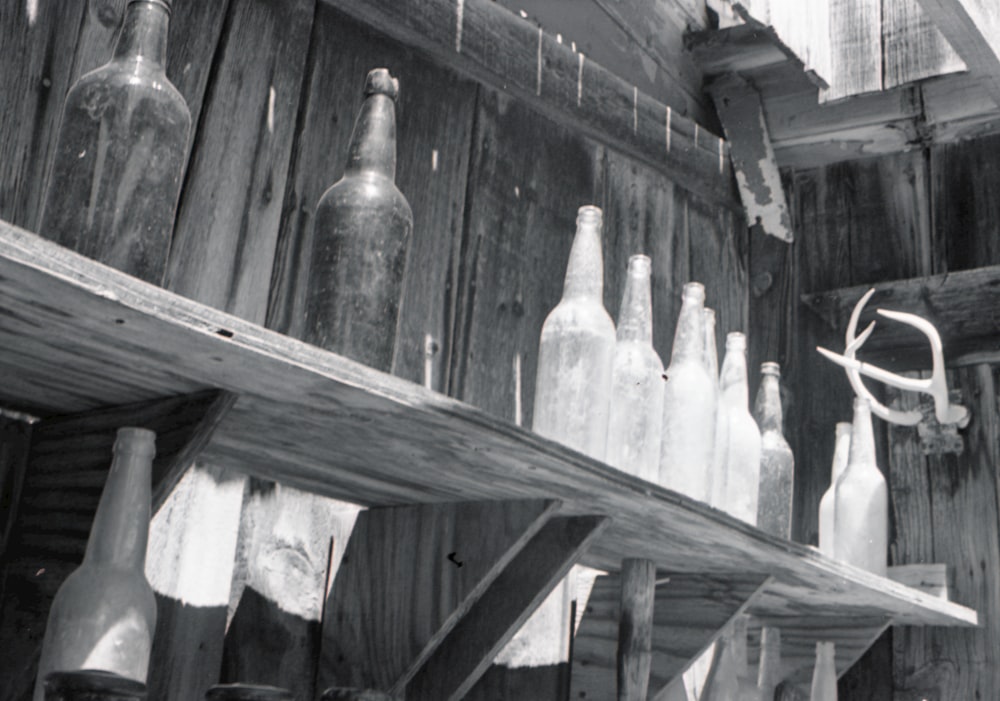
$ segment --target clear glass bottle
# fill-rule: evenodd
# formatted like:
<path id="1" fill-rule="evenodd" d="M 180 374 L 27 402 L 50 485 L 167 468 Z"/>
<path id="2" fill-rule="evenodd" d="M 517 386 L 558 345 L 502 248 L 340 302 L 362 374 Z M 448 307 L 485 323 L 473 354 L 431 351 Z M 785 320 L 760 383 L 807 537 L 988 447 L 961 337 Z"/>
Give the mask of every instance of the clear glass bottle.
<path id="1" fill-rule="evenodd" d="M 363 357 L 366 364 L 384 371 L 391 369 L 407 251 L 413 225 L 411 206 L 395 185 L 396 161 L 396 129 L 395 104 L 398 94 L 398 81 L 383 67 L 368 72 L 364 88 L 365 100 L 355 123 L 349 146 L 344 176 L 324 192 L 316 208 L 306 307 L 306 341 L 351 357 Z"/>
<path id="2" fill-rule="evenodd" d="M 733 516 L 751 524 L 756 524 L 758 504 L 761 452 L 761 437 L 759 429 L 749 411 L 748 386 L 746 360 L 746 336 L 739 332 L 732 332 L 727 335 L 725 356 L 720 376 L 721 402 L 725 409 L 727 430 L 726 443 L 725 495 L 722 508 Z"/>
<path id="3" fill-rule="evenodd" d="M 674 338 L 670 364 L 665 373 L 663 417 L 659 471 L 661 485 L 707 503 L 710 497 L 709 473 L 713 451 L 713 438 L 715 415 L 712 399 L 713 383 L 706 366 L 705 355 L 704 307 L 705 291 L 702 283 L 690 282 L 683 287 L 682 305 Z"/>
<path id="4" fill-rule="evenodd" d="M 705 364 L 713 389 L 708 397 L 714 408 L 715 419 L 710 428 L 711 446 L 712 447 L 707 481 L 706 492 L 709 496 L 707 502 L 716 507 L 719 502 L 718 490 L 724 486 L 723 472 L 725 460 L 724 440 L 720 440 L 725 434 L 725 426 L 721 419 L 721 392 L 719 382 L 719 372 L 718 351 L 716 337 L 716 312 L 710 308 L 705 308 L 703 312 L 705 345 L 704 350 Z"/>
<path id="5" fill-rule="evenodd" d="M 831 642 L 816 642 L 816 656 L 810 692 L 810 701 L 837 701 L 838 696 L 837 685 L 837 678 L 835 662 L 835 644 Z"/>
<path id="6" fill-rule="evenodd" d="M 658 480 L 663 395 L 662 386 L 663 365 L 652 344 L 651 261 L 646 255 L 634 255 L 629 259 L 627 278 L 617 325 L 617 339 L 613 363 L 611 397 L 608 433 L 607 462 L 611 465 L 650 481 Z"/>
<path id="7" fill-rule="evenodd" d="M 783 418 L 780 391 L 780 365 L 775 362 L 766 362 L 761 365 L 761 381 L 755 401 L 753 414 L 761 434 L 761 450 L 760 481 L 757 520 L 758 527 L 768 533 L 787 539 L 791 537 L 794 470 L 794 459 L 792 451 L 782 432 Z"/>
<path id="8" fill-rule="evenodd" d="M 191 117 L 184 99 L 167 78 L 165 73 L 170 3 L 166 0 L 130 0 L 111 62 L 82 76 L 67 93 L 55 155 L 38 234 L 151 283 L 162 284 L 185 163 Z"/>
<path id="9" fill-rule="evenodd" d="M 155 451 L 155 433 L 139 428 L 121 428 L 117 433 L 111 467 L 96 513 L 82 565 L 70 574 L 58 591 L 49 612 L 33 701 L 44 701 L 44 679 L 51 672 L 59 670 L 99 669 L 145 683 L 156 620 L 156 600 L 144 572 L 151 506 L 151 466 Z"/>
<path id="10" fill-rule="evenodd" d="M 603 262 L 601 248 L 602 213 L 596 206 L 583 206 L 578 211 L 577 228 L 570 253 L 561 300 L 545 319 L 541 333 L 534 395 L 532 428 L 537 433 L 557 441 L 599 460 L 605 460 L 610 403 L 612 367 L 616 342 L 615 326 L 603 305 Z"/>
<path id="11" fill-rule="evenodd" d="M 780 627 L 762 626 L 761 631 L 757 686 L 758 692 L 757 696 L 760 701 L 774 701 L 776 689 L 782 680 L 781 645 L 781 638 Z"/>
<path id="12" fill-rule="evenodd" d="M 888 529 L 888 492 L 886 482 L 876 463 L 870 404 L 867 399 L 854 398 L 854 414 L 848 463 L 835 485 L 834 508 L 834 558 L 883 576 L 887 573 Z"/>
<path id="13" fill-rule="evenodd" d="M 829 557 L 834 557 L 834 511 L 836 482 L 846 467 L 849 455 L 851 436 L 852 424 L 848 422 L 837 422 L 835 430 L 835 447 L 832 461 L 830 486 L 823 495 L 819 506 L 818 527 L 818 545 L 820 552 Z"/>

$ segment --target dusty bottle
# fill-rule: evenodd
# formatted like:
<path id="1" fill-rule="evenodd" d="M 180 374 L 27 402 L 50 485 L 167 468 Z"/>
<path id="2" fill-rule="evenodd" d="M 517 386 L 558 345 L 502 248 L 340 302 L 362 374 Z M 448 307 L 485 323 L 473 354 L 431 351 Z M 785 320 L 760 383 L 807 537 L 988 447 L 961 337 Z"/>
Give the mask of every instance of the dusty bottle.
<path id="1" fill-rule="evenodd" d="M 722 395 L 721 400 L 726 416 L 727 435 L 726 442 L 725 496 L 722 508 L 735 517 L 751 524 L 756 524 L 758 505 L 761 451 L 761 437 L 759 429 L 748 408 L 748 388 L 746 358 L 746 339 L 743 333 L 730 332 L 726 340 L 726 353 L 722 367 L 720 381 Z"/>
<path id="2" fill-rule="evenodd" d="M 97 670 L 76 670 L 51 672 L 44 680 L 45 701 L 144 701 L 147 697 L 146 684 L 111 673 Z"/>
<path id="3" fill-rule="evenodd" d="M 782 680 L 781 647 L 781 636 L 780 629 L 776 627 L 764 626 L 761 631 L 757 686 L 758 692 L 757 696 L 760 701 L 774 701 L 776 689 Z"/>
<path id="4" fill-rule="evenodd" d="M 579 209 L 576 232 L 570 253 L 561 300 L 544 321 L 540 340 L 533 409 L 532 430 L 600 460 L 605 460 L 611 388 L 611 378 L 616 339 L 614 324 L 603 305 L 603 264 L 601 248 L 602 211 L 597 207 L 585 206 Z"/>
<path id="5" fill-rule="evenodd" d="M 761 381 L 755 401 L 753 414 L 761 433 L 761 456 L 757 524 L 759 528 L 773 535 L 789 539 L 791 534 L 794 469 L 794 456 L 782 432 L 782 410 L 780 392 L 780 365 L 774 362 L 766 362 L 761 365 Z"/>
<path id="6" fill-rule="evenodd" d="M 886 482 L 876 463 L 870 404 L 867 399 L 855 398 L 849 457 L 847 466 L 835 484 L 834 509 L 834 558 L 883 576 L 887 573 L 888 527 L 888 494 Z"/>
<path id="7" fill-rule="evenodd" d="M 100 669 L 145 683 L 156 618 L 156 600 L 144 572 L 151 505 L 151 466 L 155 451 L 155 433 L 139 428 L 121 428 L 117 433 L 111 467 L 96 513 L 82 564 L 72 572 L 57 592 L 48 616 L 34 696 L 34 701 L 44 701 L 44 679 L 51 672 L 59 670 Z"/>
<path id="8" fill-rule="evenodd" d="M 658 480 L 663 393 L 662 388 L 663 365 L 652 344 L 651 261 L 646 255 L 634 255 L 629 260 L 626 284 L 617 325 L 617 338 L 613 363 L 610 413 L 608 433 L 607 463 L 650 481 Z"/>
<path id="9" fill-rule="evenodd" d="M 833 642 L 816 642 L 816 657 L 811 686 L 810 701 L 837 701 L 837 678 L 835 662 L 835 646 Z"/>
<path id="10" fill-rule="evenodd" d="M 365 99 L 352 132 L 344 175 L 322 195 L 316 210 L 308 288 L 305 341 L 353 357 L 363 356 L 367 365 L 386 371 L 391 369 L 396 326 L 398 319 L 406 257 L 413 224 L 411 208 L 395 184 L 396 158 L 395 100 L 398 94 L 398 81 L 391 77 L 387 69 L 379 68 L 368 72 L 364 90 Z"/>
<path id="11" fill-rule="evenodd" d="M 715 419 L 710 427 L 711 453 L 706 491 L 709 496 L 707 502 L 716 507 L 720 501 L 718 491 L 724 484 L 722 473 L 725 462 L 724 438 L 725 434 L 725 426 L 722 421 L 721 404 L 721 392 L 719 384 L 719 367 L 716 334 L 716 315 L 713 309 L 705 308 L 703 313 L 705 346 L 704 351 L 705 364 L 712 384 L 712 390 L 708 397 L 713 406 Z"/>
<path id="12" fill-rule="evenodd" d="M 819 524 L 818 545 L 820 552 L 829 557 L 834 557 L 834 511 L 836 482 L 846 467 L 849 455 L 852 424 L 847 422 L 837 422 L 835 432 L 835 446 L 832 462 L 830 487 L 825 492 L 820 503 L 818 520 Z"/>
<path id="13" fill-rule="evenodd" d="M 165 67 L 170 4 L 169 0 L 130 0 L 125 11 L 124 23 L 110 62 L 82 76 L 68 91 L 39 230 L 40 235 L 149 282 L 159 285 L 163 280 L 183 171 L 191 118 L 185 100 L 166 78 Z"/>
<path id="14" fill-rule="evenodd" d="M 704 306 L 705 292 L 702 283 L 690 282 L 683 287 L 682 303 L 672 349 L 671 360 L 665 374 L 663 416 L 659 472 L 661 484 L 696 499 L 707 502 L 710 496 L 709 471 L 712 457 L 715 414 L 712 398 L 713 383 L 706 366 L 705 355 Z"/>

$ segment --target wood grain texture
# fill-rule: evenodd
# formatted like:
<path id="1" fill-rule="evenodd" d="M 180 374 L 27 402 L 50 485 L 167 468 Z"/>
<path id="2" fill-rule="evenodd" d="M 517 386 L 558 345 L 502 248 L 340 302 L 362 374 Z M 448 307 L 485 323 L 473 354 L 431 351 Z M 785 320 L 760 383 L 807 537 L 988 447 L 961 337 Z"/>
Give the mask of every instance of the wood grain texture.
<path id="1" fill-rule="evenodd" d="M 271 273 L 292 139 L 314 9 L 314 0 L 286 3 L 269 0 L 235 0 L 229 4 L 226 30 L 217 49 L 212 79 L 200 119 L 178 211 L 165 286 L 188 297 L 260 323 L 265 319 L 268 283 Z M 252 71 L 245 69 L 249 62 L 259 63 L 261 55 L 267 60 Z"/>
<path id="2" fill-rule="evenodd" d="M 615 522 L 594 542 L 584 559 L 585 564 L 606 568 L 624 555 L 652 559 L 663 569 L 696 563 L 707 572 L 740 570 L 751 559 L 765 563 L 775 578 L 752 613 L 805 615 L 834 605 L 845 615 L 889 615 L 895 623 L 963 624 L 975 620 L 971 611 L 822 557 L 804 547 L 772 537 L 680 495 L 631 477 L 453 400 L 140 282 L 62 249 L 16 227 L 0 226 L 0 336 L 3 370 L 25 384 L 6 383 L 1 398 L 9 405 L 70 409 L 129 392 L 136 395 L 210 385 L 242 394 L 202 453 L 205 461 L 223 468 L 232 467 L 314 491 L 367 504 L 427 503 L 456 500 L 558 498 L 564 502 L 567 515 L 614 514 Z M 57 386 L 37 382 L 39 365 L 50 377 L 58 367 Z M 93 356 L 104 358 L 95 368 Z"/>
<path id="3" fill-rule="evenodd" d="M 772 145 L 768 132 L 760 96 L 757 90 L 737 75 L 729 74 L 713 81 L 709 89 L 730 145 L 730 153 L 741 199 L 747 220 L 759 224 L 766 233 L 790 243 L 794 238 L 790 218 Z"/>
<path id="4" fill-rule="evenodd" d="M 673 679 L 682 674 L 692 661 L 714 641 L 732 618 L 752 605 L 755 597 L 765 584 L 766 575 L 734 574 L 708 576 L 679 573 L 666 575 L 661 574 L 662 583 L 657 586 L 653 606 L 652 661 L 647 695 L 641 698 L 660 699 L 666 698 Z M 570 698 L 615 699 L 615 676 L 619 621 L 621 617 L 621 573 L 597 577 L 575 638 Z"/>
<path id="5" fill-rule="evenodd" d="M 556 517 L 548 521 L 514 557 L 427 661 L 406 687 L 406 697 L 418 701 L 454 700 L 463 698 L 489 666 L 496 655 L 568 572 L 587 548 L 610 524 L 607 518 L 594 516 Z"/>
<path id="6" fill-rule="evenodd" d="M 965 62 L 971 72 L 982 80 L 984 86 L 995 101 L 1000 101 L 1000 81 L 997 77 L 1000 68 L 1000 8 L 987 0 L 916 0 L 930 19 Z"/>
<path id="7" fill-rule="evenodd" d="M 806 12 L 796 0 L 737 0 L 733 5 L 737 13 L 750 25 L 757 26 L 771 36 L 773 41 L 777 43 L 800 64 L 811 81 L 822 89 L 830 86 L 836 34 L 831 31 L 831 4 L 837 0 L 820 0 L 810 4 Z"/>
<path id="8" fill-rule="evenodd" d="M 761 27 L 744 22 L 723 28 L 689 33 L 686 37 L 686 44 L 694 59 L 706 76 L 712 76 L 730 73 L 739 73 L 753 69 L 769 67 L 794 59 L 788 55 L 779 42 L 775 42 L 771 34 Z"/>
<path id="9" fill-rule="evenodd" d="M 621 701 L 645 701 L 648 692 L 652 654 L 652 640 L 654 625 L 654 609 L 656 582 L 656 566 L 652 561 L 628 558 L 622 561 L 617 657 L 617 698 Z"/>
<path id="10" fill-rule="evenodd" d="M 914 430 L 894 427 L 889 429 L 893 509 L 896 531 L 893 562 L 945 562 L 955 568 L 954 599 L 977 606 L 983 613 L 984 626 L 960 635 L 950 631 L 922 631 L 908 627 L 894 631 L 894 682 L 900 699 L 936 698 L 947 701 L 995 695 L 1000 686 L 1000 596 L 994 584 L 1000 569 L 1000 545 L 997 527 L 998 492 L 996 468 L 1000 441 L 995 367 L 980 364 L 951 374 L 950 384 L 959 387 L 972 405 L 972 422 L 965 432 L 966 448 L 962 456 L 922 456 Z M 894 403 L 903 409 L 915 406 L 914 395 L 897 396 Z"/>
<path id="11" fill-rule="evenodd" d="M 348 0 L 331 0 L 336 7 L 368 24 L 383 29 L 395 39 L 429 53 L 434 58 L 486 84 L 514 95 L 544 114 L 656 168 L 718 202 L 729 204 L 729 167 L 719 164 L 719 139 L 685 117 L 674 114 L 670 124 L 670 149 L 667 143 L 667 106 L 641 92 L 594 62 L 584 62 L 583 79 L 580 83 L 580 55 L 540 28 L 490 0 L 464 0 L 459 14 L 454 3 L 444 0 L 435 0 L 411 8 L 389 0 L 361 3 Z"/>
<path id="12" fill-rule="evenodd" d="M 317 687 L 324 688 L 335 685 L 401 691 L 475 605 L 485 591 L 559 508 L 557 503 L 542 501 L 518 502 L 474 502 L 370 509 L 360 514 L 327 601 L 323 625 L 323 640 Z"/>
<path id="13" fill-rule="evenodd" d="M 882 0 L 829 0 L 830 16 L 829 32 L 832 41 L 830 63 L 829 89 L 820 91 L 820 102 L 827 102 L 863 93 L 881 90 L 883 86 L 882 73 Z"/>
<path id="14" fill-rule="evenodd" d="M 920 0 L 882 0 L 882 36 L 884 68 L 883 85 L 888 88 L 932 77 L 966 70 L 966 65 L 921 7 Z"/>
<path id="15" fill-rule="evenodd" d="M 31 423 L 4 415 L 0 415 L 0 513 L 4 514 L 0 522 L 0 564 L 4 561 L 7 547 L 17 516 L 27 468 L 31 435 Z"/>

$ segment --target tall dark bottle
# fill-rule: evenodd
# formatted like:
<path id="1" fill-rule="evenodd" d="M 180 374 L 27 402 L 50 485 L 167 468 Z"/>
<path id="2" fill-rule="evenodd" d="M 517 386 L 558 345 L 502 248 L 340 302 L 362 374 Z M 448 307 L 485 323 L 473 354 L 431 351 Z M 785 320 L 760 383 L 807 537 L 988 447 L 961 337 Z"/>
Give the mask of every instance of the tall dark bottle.
<path id="1" fill-rule="evenodd" d="M 156 600 L 144 572 L 151 508 L 151 466 L 155 451 L 155 432 L 140 428 L 121 428 L 117 433 L 112 464 L 96 513 L 82 564 L 69 575 L 56 594 L 48 616 L 33 701 L 44 701 L 44 679 L 53 671 L 90 669 L 107 671 L 145 684 L 156 619 Z"/>
<path id="2" fill-rule="evenodd" d="M 184 99 L 165 75 L 170 0 L 130 0 L 112 59 L 107 64 L 80 77 L 67 94 L 53 166 L 38 233 L 76 251 L 155 284 L 161 283 L 164 275 L 182 177 L 191 117 Z"/>
<path id="3" fill-rule="evenodd" d="M 413 223 L 411 207 L 394 183 L 396 164 L 395 103 L 398 93 L 398 81 L 391 77 L 387 69 L 379 68 L 368 73 L 364 91 L 365 99 L 352 134 L 344 176 L 324 193 L 317 207 L 308 288 L 306 341 L 354 357 L 364 357 L 367 364 L 382 370 L 390 370 L 400 302 L 406 254 Z"/>

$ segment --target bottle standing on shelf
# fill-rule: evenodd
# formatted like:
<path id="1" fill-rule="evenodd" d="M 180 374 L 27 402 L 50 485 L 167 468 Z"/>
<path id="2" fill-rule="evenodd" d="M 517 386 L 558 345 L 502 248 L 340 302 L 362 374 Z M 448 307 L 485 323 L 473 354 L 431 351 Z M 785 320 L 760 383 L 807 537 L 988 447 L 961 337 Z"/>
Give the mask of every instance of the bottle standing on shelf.
<path id="1" fill-rule="evenodd" d="M 760 648 L 757 685 L 758 691 L 758 698 L 762 701 L 774 701 L 776 689 L 782 680 L 781 647 L 781 638 L 780 627 L 762 626 L 760 634 Z"/>
<path id="2" fill-rule="evenodd" d="M 759 429 L 748 408 L 748 388 L 746 358 L 746 336 L 739 332 L 730 332 L 726 340 L 726 353 L 722 367 L 720 381 L 722 395 L 721 400 L 726 416 L 727 435 L 726 440 L 725 496 L 722 508 L 733 516 L 753 525 L 757 522 L 761 452 L 761 437 Z"/>
<path id="3" fill-rule="evenodd" d="M 652 345 L 651 261 L 646 255 L 634 255 L 629 259 L 627 279 L 617 325 L 617 338 L 613 363 L 611 397 L 608 433 L 607 462 L 611 465 L 650 481 L 656 481 L 658 477 L 663 394 L 662 385 L 663 364 Z"/>
<path id="4" fill-rule="evenodd" d="M 712 399 L 713 383 L 706 366 L 705 355 L 704 307 L 705 291 L 702 283 L 690 282 L 683 287 L 682 305 L 674 338 L 670 364 L 665 373 L 663 415 L 659 472 L 661 484 L 696 499 L 707 502 L 710 496 L 709 472 L 713 447 L 715 413 Z"/>
<path id="5" fill-rule="evenodd" d="M 396 160 L 395 102 L 398 94 L 398 81 L 383 67 L 368 72 L 364 89 L 365 99 L 352 132 L 344 175 L 323 194 L 317 206 L 313 236 L 306 308 L 306 341 L 324 348 L 333 348 L 350 357 L 364 357 L 368 366 L 387 371 L 391 368 L 396 327 L 399 311 L 406 256 L 413 223 L 411 208 L 395 184 Z"/>
<path id="6" fill-rule="evenodd" d="M 721 420 L 721 393 L 719 383 L 719 373 L 718 352 L 716 338 L 716 315 L 713 309 L 705 308 L 703 312 L 704 324 L 704 361 L 712 386 L 709 398 L 715 418 L 709 425 L 711 452 L 706 488 L 707 502 L 714 506 L 719 503 L 717 492 L 722 481 L 721 473 L 725 462 L 725 451 L 721 447 L 721 437 L 724 436 L 725 427 Z"/>
<path id="7" fill-rule="evenodd" d="M 48 616 L 33 701 L 44 701 L 44 679 L 52 671 L 90 669 L 105 670 L 145 684 L 156 619 L 156 600 L 144 572 L 151 506 L 151 466 L 155 451 L 155 433 L 139 428 L 120 428 L 117 433 L 112 463 L 96 513 L 82 564 L 69 575 L 56 594 Z"/>
<path id="8" fill-rule="evenodd" d="M 832 463 L 830 487 L 825 492 L 820 502 L 818 519 L 819 523 L 818 545 L 820 552 L 829 557 L 834 557 L 834 510 L 836 482 L 846 467 L 849 455 L 852 424 L 848 422 L 837 422 L 835 432 L 835 445 Z"/>
<path id="9" fill-rule="evenodd" d="M 170 1 L 166 0 L 130 0 L 111 61 L 79 78 L 67 95 L 38 234 L 151 283 L 162 284 L 182 179 L 191 120 L 185 100 L 165 76 Z"/>
<path id="10" fill-rule="evenodd" d="M 603 305 L 603 264 L 601 248 L 602 212 L 595 206 L 583 206 L 578 211 L 577 228 L 570 253 L 561 300 L 544 321 L 540 339 L 534 397 L 532 429 L 539 434 L 555 440 L 599 460 L 606 458 L 612 370 L 616 341 L 615 326 Z"/>
<path id="11" fill-rule="evenodd" d="M 835 662 L 835 644 L 831 642 L 816 642 L 816 656 L 810 692 L 810 701 L 837 701 L 838 696 L 837 685 L 837 676 Z"/>
<path id="12" fill-rule="evenodd" d="M 753 414 L 761 433 L 761 458 L 757 526 L 766 532 L 790 540 L 793 493 L 794 458 L 790 447 L 782 433 L 782 410 L 780 392 L 780 365 L 775 362 L 766 362 L 761 365 L 761 381 L 755 401 Z"/>
<path id="13" fill-rule="evenodd" d="M 886 576 L 888 541 L 888 494 L 886 482 L 876 463 L 870 404 L 867 399 L 854 398 L 854 419 L 852 428 L 848 464 L 836 482 L 834 500 L 834 529 L 833 546 L 835 558 L 882 576 Z"/>

